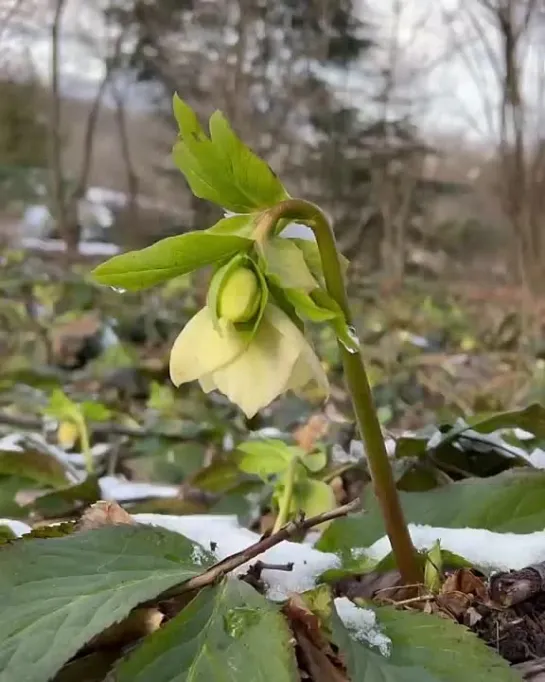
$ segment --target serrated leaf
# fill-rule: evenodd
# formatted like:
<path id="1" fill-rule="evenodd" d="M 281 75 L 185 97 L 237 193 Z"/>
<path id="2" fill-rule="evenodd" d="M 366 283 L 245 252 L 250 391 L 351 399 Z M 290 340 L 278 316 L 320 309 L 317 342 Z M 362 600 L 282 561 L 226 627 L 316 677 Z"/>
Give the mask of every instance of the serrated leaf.
<path id="1" fill-rule="evenodd" d="M 0 550 L 0 598 L 2 605 L 2 617 L 0 621 L 0 682 L 23 680 L 27 682 L 43 682 L 50 679 L 83 645 L 106 628 L 126 617 L 132 608 L 201 572 L 205 566 L 213 564 L 213 558 L 200 547 L 179 534 L 155 528 L 125 525 L 105 527 L 60 538 L 17 542 Z M 193 557 L 196 549 L 200 560 L 196 562 Z"/>
<path id="2" fill-rule="evenodd" d="M 244 252 L 254 243 L 250 240 L 236 235 L 217 235 L 205 232 L 193 232 L 163 239 L 144 249 L 128 252 L 112 258 L 94 269 L 91 274 L 95 280 L 99 283 L 134 291 L 155 285 L 175 277 L 189 273 L 197 269 L 229 258 L 240 252 Z"/>
<path id="3" fill-rule="evenodd" d="M 268 477 L 279 473 L 285 470 L 299 449 L 290 448 L 283 441 L 272 439 L 265 441 L 246 442 L 238 445 L 237 450 L 234 454 L 234 458 L 240 470 L 248 474 L 254 474 L 266 481 Z"/>
<path id="4" fill-rule="evenodd" d="M 245 679 L 266 682 L 296 682 L 299 678 L 289 628 L 277 608 L 246 583 L 227 578 L 222 584 L 202 590 L 174 619 L 148 639 L 118 668 L 116 679 L 120 682 L 211 682 L 217 680 L 237 682 Z M 266 642 L 266 656 L 262 649 Z"/>
<path id="5" fill-rule="evenodd" d="M 173 102 L 174 112 L 179 128 L 179 136 L 173 150 L 174 161 L 185 176 L 188 183 L 195 196 L 205 199 L 236 213 L 250 213 L 262 208 L 270 207 L 287 198 L 288 194 L 278 179 L 266 163 L 257 156 L 236 136 L 221 112 L 215 112 L 209 120 L 210 138 L 208 138 L 200 125 L 194 111 L 175 94 Z"/>
<path id="6" fill-rule="evenodd" d="M 545 525 L 545 508 L 543 501 L 545 494 L 545 472 L 529 470 L 512 470 L 484 479 L 471 478 L 424 492 L 400 492 L 401 502 L 407 522 L 445 528 L 480 528 L 498 532 L 529 533 L 542 530 Z M 370 493 L 364 496 L 363 505 L 367 512 L 365 515 L 354 515 L 349 518 L 337 520 L 330 525 L 318 542 L 317 547 L 323 551 L 345 551 L 354 547 L 354 537 L 360 547 L 367 547 L 385 534 L 382 518 L 374 494 Z"/>
<path id="7" fill-rule="evenodd" d="M 344 657 L 351 679 L 363 682 L 466 682 L 469 677 L 480 682 L 520 682 L 520 677 L 509 666 L 507 662 L 463 626 L 446 619 L 435 616 L 383 607 L 372 609 L 376 614 L 379 628 L 391 641 L 391 651 L 389 657 L 384 657 L 363 640 L 359 641 L 356 633 L 346 629 L 335 612 L 332 619 L 333 640 Z"/>
<path id="8" fill-rule="evenodd" d="M 302 252 L 289 240 L 278 238 L 272 238 L 264 242 L 261 246 L 264 274 L 278 286 L 284 289 L 299 289 L 304 292 L 309 292 L 317 288 L 318 284 L 306 264 Z"/>
<path id="9" fill-rule="evenodd" d="M 275 174 L 266 162 L 260 158 L 239 139 L 224 116 L 220 111 L 216 111 L 210 118 L 209 124 L 211 139 L 224 161 L 224 169 L 229 172 L 231 182 L 240 189 L 247 199 L 247 208 L 250 212 L 258 208 L 264 208 L 273 206 L 289 197 L 285 189 Z"/>

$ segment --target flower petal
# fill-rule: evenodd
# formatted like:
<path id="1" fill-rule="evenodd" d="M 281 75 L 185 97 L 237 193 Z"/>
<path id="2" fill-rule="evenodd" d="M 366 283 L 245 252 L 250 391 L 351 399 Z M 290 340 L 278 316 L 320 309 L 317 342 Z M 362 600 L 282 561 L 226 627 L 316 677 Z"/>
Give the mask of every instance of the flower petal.
<path id="1" fill-rule="evenodd" d="M 303 349 L 303 344 L 308 345 L 305 338 L 285 313 L 273 306 L 267 306 L 264 318 L 252 342 L 243 354 L 227 365 L 213 372 L 212 378 L 217 388 L 233 402 L 239 406 L 247 417 L 251 417 L 287 390 L 294 366 Z M 271 324 L 271 318 L 275 323 Z"/>
<path id="2" fill-rule="evenodd" d="M 210 312 L 207 307 L 203 307 L 186 325 L 176 339 L 171 350 L 170 359 L 170 374 L 172 382 L 177 386 L 194 380 L 209 374 L 232 361 L 245 350 L 248 342 L 246 337 L 236 331 L 233 325 L 224 320 L 220 320 L 221 334 L 215 330 Z"/>
<path id="3" fill-rule="evenodd" d="M 324 394 L 324 399 L 329 396 L 330 389 L 327 375 L 319 359 L 309 343 L 307 348 L 302 352 L 294 366 L 287 389 L 296 390 L 304 389 L 310 386 L 319 388 Z"/>

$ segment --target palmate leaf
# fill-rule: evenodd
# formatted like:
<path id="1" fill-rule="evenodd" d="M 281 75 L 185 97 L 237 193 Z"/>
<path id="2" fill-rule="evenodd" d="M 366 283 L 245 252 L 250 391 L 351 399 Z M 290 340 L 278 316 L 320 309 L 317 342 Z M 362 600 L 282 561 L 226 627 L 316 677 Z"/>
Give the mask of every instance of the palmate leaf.
<path id="1" fill-rule="evenodd" d="M 256 155 L 238 138 L 221 112 L 216 111 L 209 120 L 210 137 L 203 131 L 194 112 L 185 102 L 175 95 L 173 101 L 174 114 L 179 127 L 179 136 L 173 150 L 174 162 L 184 175 L 192 191 L 197 197 L 208 200 L 235 213 L 251 213 L 274 205 L 289 197 L 285 189 L 268 165 Z"/>
<path id="2" fill-rule="evenodd" d="M 0 600 L 2 604 L 2 616 L 0 620 L 0 682 L 46 682 L 88 641 L 114 623 L 124 619 L 135 606 L 200 573 L 214 561 L 212 556 L 180 534 L 142 526 L 110 526 L 53 539 L 34 539 L 17 542 L 0 550 Z"/>

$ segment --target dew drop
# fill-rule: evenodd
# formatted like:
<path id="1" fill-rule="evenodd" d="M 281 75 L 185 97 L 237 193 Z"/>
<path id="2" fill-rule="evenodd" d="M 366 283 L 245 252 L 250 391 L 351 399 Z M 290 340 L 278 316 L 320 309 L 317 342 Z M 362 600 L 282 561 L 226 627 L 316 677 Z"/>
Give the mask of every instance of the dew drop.
<path id="1" fill-rule="evenodd" d="M 111 286 L 110 289 L 116 293 L 121 294 L 126 293 L 127 290 L 125 289 L 124 288 Z"/>
<path id="2" fill-rule="evenodd" d="M 228 610 L 224 617 L 224 629 L 227 634 L 232 637 L 238 639 L 250 628 L 258 623 L 261 617 L 258 610 L 241 607 Z"/>
<path id="3" fill-rule="evenodd" d="M 360 348 L 360 341 L 357 334 L 356 329 L 352 326 L 346 326 L 346 337 L 340 336 L 339 339 L 343 345 L 349 353 L 354 354 L 358 353 Z"/>

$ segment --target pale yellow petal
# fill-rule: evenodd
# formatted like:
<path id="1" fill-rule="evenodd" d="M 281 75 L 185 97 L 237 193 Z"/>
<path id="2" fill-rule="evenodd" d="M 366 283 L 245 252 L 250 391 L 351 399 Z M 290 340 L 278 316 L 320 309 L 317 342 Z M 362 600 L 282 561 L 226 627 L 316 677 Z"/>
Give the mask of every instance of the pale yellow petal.
<path id="1" fill-rule="evenodd" d="M 209 309 L 204 306 L 186 325 L 176 339 L 171 350 L 170 359 L 170 374 L 172 382 L 177 386 L 192 381 L 210 373 L 230 362 L 244 351 L 247 343 L 244 337 L 238 334 L 232 325 L 222 320 L 221 335 L 215 330 Z"/>
<path id="2" fill-rule="evenodd" d="M 200 377 L 198 381 L 204 393 L 209 393 L 217 388 L 213 380 L 213 374 L 207 374 Z"/>
<path id="3" fill-rule="evenodd" d="M 329 394 L 329 381 L 321 363 L 309 343 L 308 347 L 302 352 L 297 360 L 293 369 L 288 388 L 292 390 L 298 390 L 310 387 L 318 387 L 323 393 L 325 399 Z"/>
<path id="4" fill-rule="evenodd" d="M 286 315 L 281 310 L 280 312 L 297 331 L 300 338 L 296 338 L 292 333 L 281 333 L 277 326 L 273 326 L 269 321 L 272 306 L 268 307 L 259 329 L 251 343 L 244 353 L 226 366 L 213 372 L 213 381 L 219 390 L 241 409 L 249 417 L 254 416 L 259 410 L 268 405 L 276 398 L 287 390 L 294 365 L 301 352 L 300 339 L 304 339 Z M 278 317 L 273 311 L 273 316 L 276 321 Z"/>

